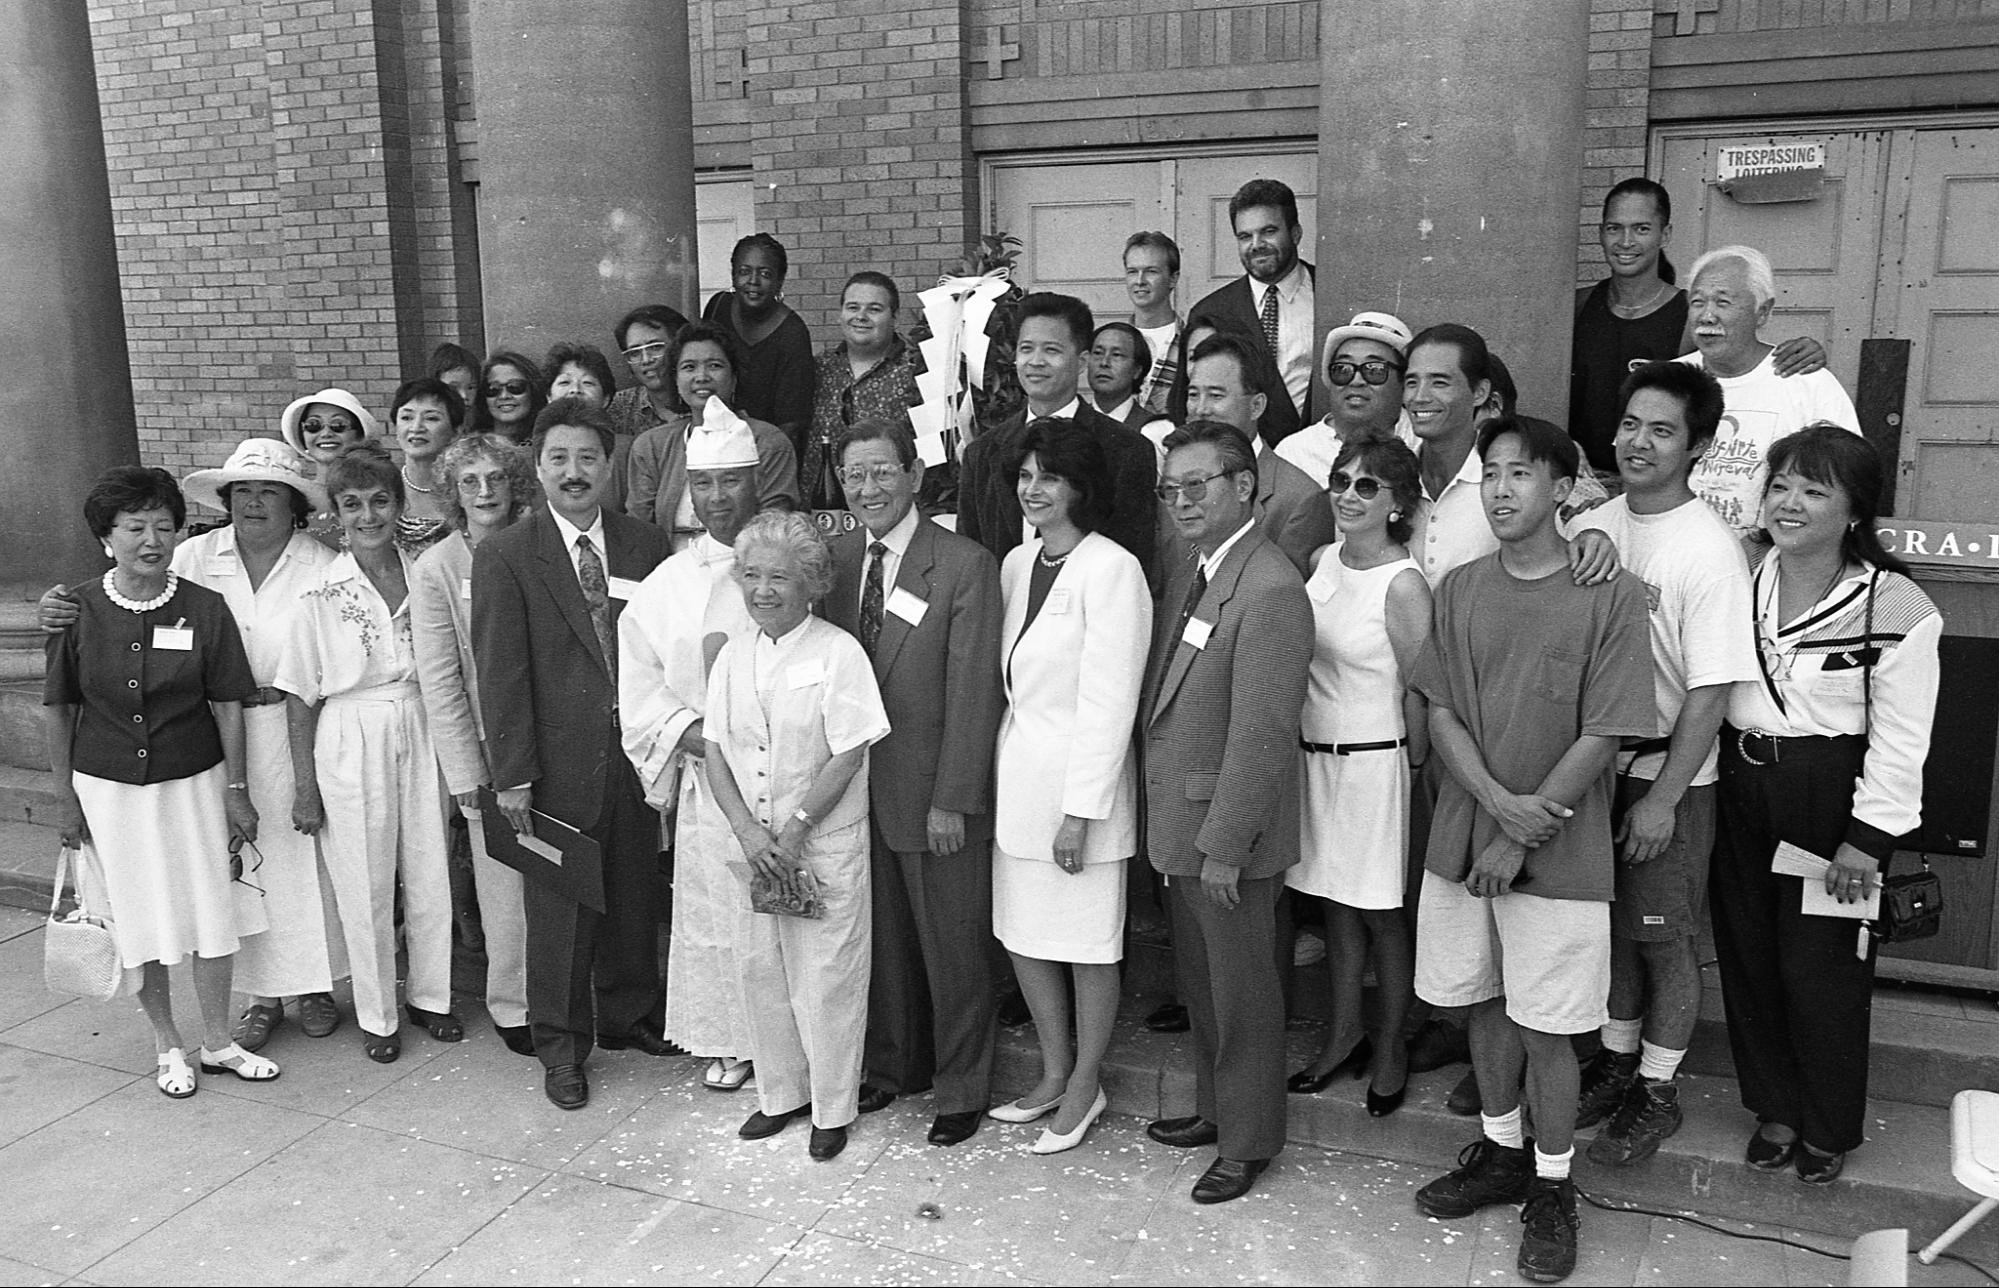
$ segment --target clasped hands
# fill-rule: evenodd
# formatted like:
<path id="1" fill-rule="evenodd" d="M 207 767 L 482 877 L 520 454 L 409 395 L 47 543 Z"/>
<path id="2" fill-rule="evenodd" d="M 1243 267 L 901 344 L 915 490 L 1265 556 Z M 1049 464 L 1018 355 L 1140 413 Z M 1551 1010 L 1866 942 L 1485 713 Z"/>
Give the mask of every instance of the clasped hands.
<path id="1" fill-rule="evenodd" d="M 1500 791 L 1488 804 L 1488 810 L 1499 824 L 1502 832 L 1480 849 L 1465 880 L 1466 889 L 1476 897 L 1496 897 L 1509 893 L 1513 880 L 1518 876 L 1528 850 L 1553 838 L 1574 811 L 1559 802 L 1535 793 L 1516 794 Z"/>

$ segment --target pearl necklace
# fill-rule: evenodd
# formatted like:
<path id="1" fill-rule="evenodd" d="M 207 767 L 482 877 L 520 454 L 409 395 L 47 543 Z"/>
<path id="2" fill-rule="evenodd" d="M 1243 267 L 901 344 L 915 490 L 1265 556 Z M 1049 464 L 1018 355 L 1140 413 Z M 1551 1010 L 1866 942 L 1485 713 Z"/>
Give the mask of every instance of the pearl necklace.
<path id="1" fill-rule="evenodd" d="M 143 613 L 155 610 L 169 602 L 177 591 L 179 582 L 178 574 L 169 571 L 164 591 L 154 598 L 141 602 L 126 597 L 117 588 L 115 582 L 115 569 L 106 571 L 101 584 L 109 600 L 119 607 L 135 613 Z"/>
<path id="2" fill-rule="evenodd" d="M 415 492 L 427 495 L 433 494 L 436 489 L 435 485 L 428 487 L 416 484 L 410 476 L 407 465 L 403 465 L 400 469 L 402 478 L 406 486 Z"/>
<path id="3" fill-rule="evenodd" d="M 1061 568 L 1073 550 L 1051 558 L 1045 548 L 1037 553 L 1037 557 L 1042 566 L 1053 569 Z"/>

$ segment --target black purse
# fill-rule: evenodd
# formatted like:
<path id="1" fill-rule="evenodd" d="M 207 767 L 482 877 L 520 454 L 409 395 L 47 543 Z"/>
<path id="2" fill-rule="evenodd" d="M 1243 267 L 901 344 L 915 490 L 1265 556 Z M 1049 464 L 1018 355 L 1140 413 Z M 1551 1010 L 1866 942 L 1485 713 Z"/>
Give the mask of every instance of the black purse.
<path id="1" fill-rule="evenodd" d="M 1880 888 L 1880 914 L 1871 927 L 1872 936 L 1880 943 L 1902 943 L 1933 937 L 1939 933 L 1945 905 L 1941 881 L 1931 869 L 1926 856 L 1918 856 L 1922 870 L 1898 875 L 1883 875 Z M 1872 627 L 1877 569 L 1869 581 L 1865 630 L 1862 642 L 1867 660 L 1863 674 L 1867 722 L 1871 728 L 1871 678 L 1873 663 Z"/>

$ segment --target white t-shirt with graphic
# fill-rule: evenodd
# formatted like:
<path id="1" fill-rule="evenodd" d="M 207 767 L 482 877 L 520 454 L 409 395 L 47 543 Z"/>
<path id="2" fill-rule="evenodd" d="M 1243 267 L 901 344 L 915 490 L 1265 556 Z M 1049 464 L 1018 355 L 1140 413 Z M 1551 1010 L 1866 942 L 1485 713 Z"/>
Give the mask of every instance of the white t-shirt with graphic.
<path id="1" fill-rule="evenodd" d="M 1715 440 L 1692 473 L 1690 485 L 1739 537 L 1757 530 L 1769 448 L 1778 439 L 1815 422 L 1826 421 L 1859 434 L 1857 413 L 1847 393 L 1828 369 L 1784 378 L 1775 374 L 1774 352 L 1744 376 L 1717 377 L 1724 394 L 1724 415 Z M 1704 368 L 1703 356 L 1695 351 L 1676 360 Z"/>

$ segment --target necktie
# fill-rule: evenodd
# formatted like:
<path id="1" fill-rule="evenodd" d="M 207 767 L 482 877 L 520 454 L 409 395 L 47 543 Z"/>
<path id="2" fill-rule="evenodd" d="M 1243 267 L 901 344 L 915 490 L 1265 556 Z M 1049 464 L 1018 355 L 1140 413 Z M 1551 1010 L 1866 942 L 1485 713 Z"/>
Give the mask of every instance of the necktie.
<path id="1" fill-rule="evenodd" d="M 611 615 L 607 580 L 603 563 L 587 536 L 579 535 L 576 544 L 579 582 L 610 678 L 615 682 L 617 675 L 616 639 Z"/>
<path id="2" fill-rule="evenodd" d="M 1277 288 L 1274 283 L 1266 286 L 1263 297 L 1260 317 L 1261 327 L 1268 351 L 1274 360 L 1279 359 L 1279 301 Z"/>
<path id="3" fill-rule="evenodd" d="M 884 565 L 886 546 L 880 540 L 870 543 L 870 561 L 861 598 L 859 625 L 859 640 L 871 657 L 883 623 L 884 607 Z"/>
<path id="4" fill-rule="evenodd" d="M 1184 636 L 1187 624 L 1198 606 L 1208 583 L 1204 568 L 1197 566 L 1197 570 L 1180 613 L 1176 634 L 1176 638 Z"/>

